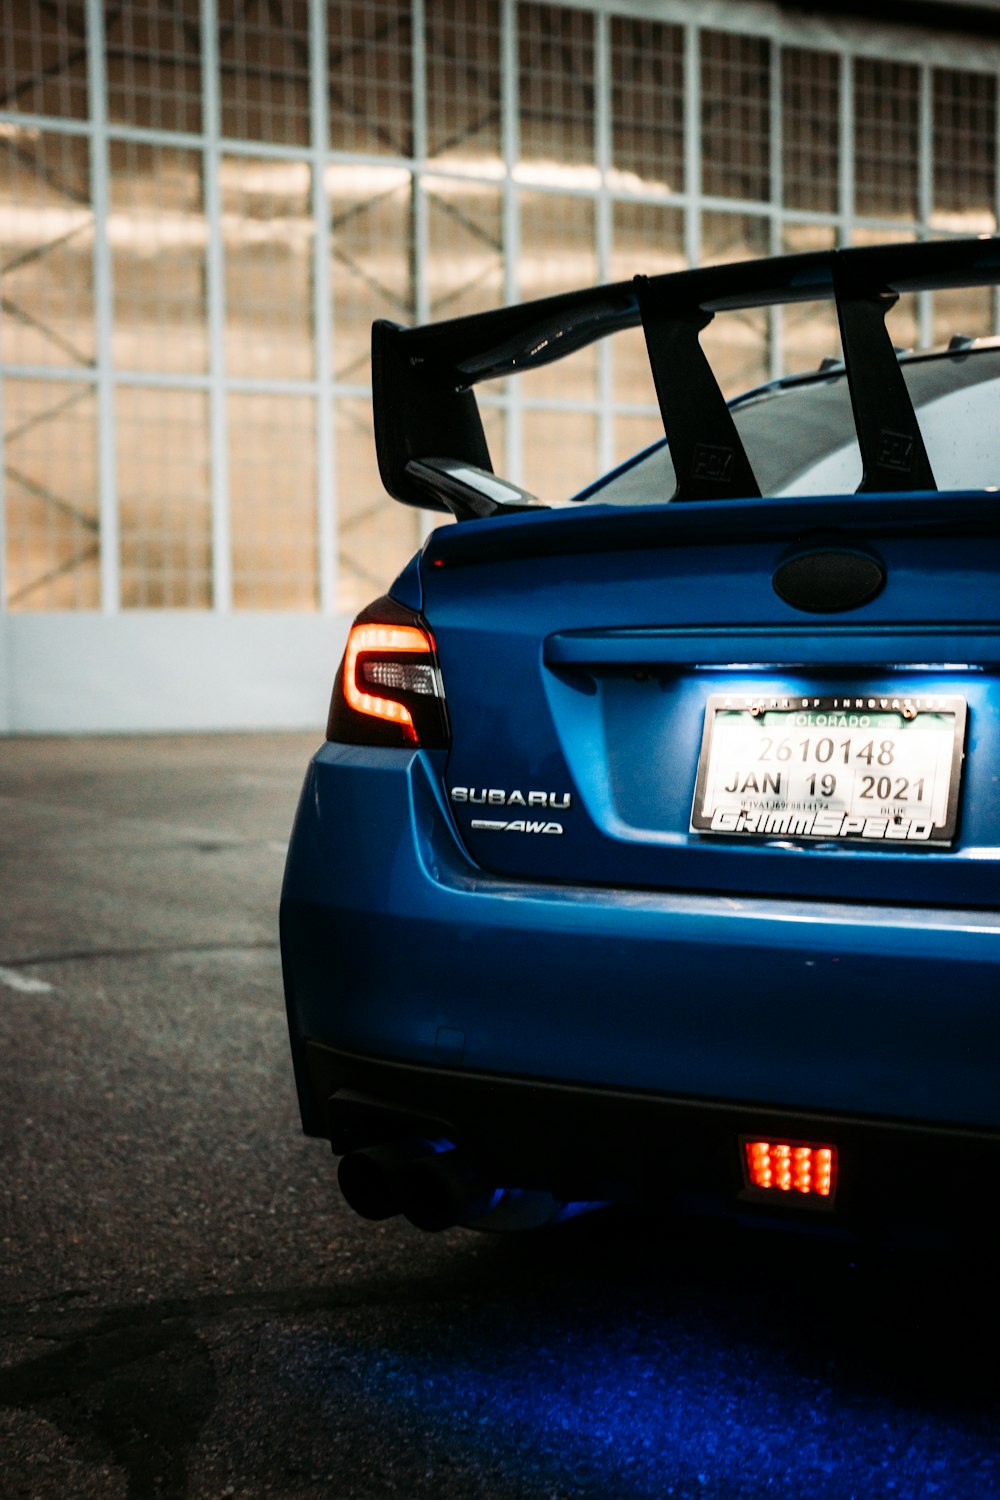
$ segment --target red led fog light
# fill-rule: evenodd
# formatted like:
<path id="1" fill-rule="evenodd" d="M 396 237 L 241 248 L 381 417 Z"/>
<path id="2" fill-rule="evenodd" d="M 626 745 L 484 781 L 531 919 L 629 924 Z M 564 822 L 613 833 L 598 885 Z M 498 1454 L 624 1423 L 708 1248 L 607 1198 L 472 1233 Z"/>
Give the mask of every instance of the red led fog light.
<path id="1" fill-rule="evenodd" d="M 744 1168 L 747 1186 L 756 1195 L 760 1193 L 772 1197 L 782 1194 L 811 1201 L 830 1203 L 835 1195 L 837 1175 L 837 1149 L 834 1145 L 742 1137 L 741 1142 Z"/>

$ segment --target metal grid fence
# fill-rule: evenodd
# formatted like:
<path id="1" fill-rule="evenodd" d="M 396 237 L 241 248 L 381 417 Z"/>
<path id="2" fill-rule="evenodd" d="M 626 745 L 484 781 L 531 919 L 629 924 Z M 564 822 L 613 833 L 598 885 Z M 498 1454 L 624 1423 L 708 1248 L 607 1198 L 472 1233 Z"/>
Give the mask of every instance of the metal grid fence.
<path id="1" fill-rule="evenodd" d="M 384 588 L 418 541 L 427 520 L 384 499 L 373 464 L 368 346 L 370 320 L 445 317 L 590 282 L 786 250 L 997 229 L 999 45 L 895 31 L 677 0 L 591 5 L 499 0 L 0 0 L 0 220 L 4 601 L 9 610 L 136 609 L 350 611 Z M 499 468 L 544 495 L 564 495 L 660 432 L 640 335 L 631 334 L 486 397 L 486 424 Z M 797 308 L 734 319 L 706 339 L 727 389 L 815 363 L 838 347 L 829 313 Z M 893 313 L 897 342 L 930 341 L 957 323 L 970 333 L 993 331 L 998 311 L 992 294 L 954 294 L 905 302 Z"/>

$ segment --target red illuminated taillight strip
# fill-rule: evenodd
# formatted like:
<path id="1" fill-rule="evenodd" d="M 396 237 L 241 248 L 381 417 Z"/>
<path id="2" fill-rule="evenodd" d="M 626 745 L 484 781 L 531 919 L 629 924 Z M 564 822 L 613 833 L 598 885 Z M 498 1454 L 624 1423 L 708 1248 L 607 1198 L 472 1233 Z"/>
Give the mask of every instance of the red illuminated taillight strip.
<path id="1" fill-rule="evenodd" d="M 755 1192 L 775 1196 L 785 1194 L 807 1199 L 831 1202 L 836 1190 L 838 1156 L 836 1147 L 831 1144 L 743 1137 L 742 1142 L 747 1187 Z"/>
<path id="2" fill-rule="evenodd" d="M 430 659 L 434 651 L 434 643 L 429 633 L 417 627 L 385 624 L 355 624 L 350 631 L 345 654 L 344 693 L 350 707 L 356 712 L 399 725 L 414 743 L 418 738 L 410 709 L 400 700 L 380 695 L 372 690 L 374 683 L 366 681 L 358 665 L 364 653 L 378 653 L 382 657 L 394 658 L 409 653 L 418 653 Z"/>
<path id="3" fill-rule="evenodd" d="M 326 739 L 340 743 L 402 747 L 443 748 L 450 742 L 443 683 L 437 659 L 434 636 L 419 613 L 386 595 L 361 612 L 351 628 L 332 694 Z"/>

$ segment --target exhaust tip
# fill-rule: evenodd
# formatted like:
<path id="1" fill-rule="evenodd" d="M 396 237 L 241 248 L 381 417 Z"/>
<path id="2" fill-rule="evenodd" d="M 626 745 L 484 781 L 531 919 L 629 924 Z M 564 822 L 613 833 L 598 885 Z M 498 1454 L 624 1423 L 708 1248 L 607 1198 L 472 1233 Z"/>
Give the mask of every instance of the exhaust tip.
<path id="1" fill-rule="evenodd" d="M 338 1184 L 342 1195 L 350 1208 L 366 1220 L 380 1221 L 402 1213 L 409 1169 L 441 1148 L 441 1144 L 419 1138 L 356 1150 L 342 1157 L 338 1165 Z"/>
<path id="2" fill-rule="evenodd" d="M 434 1233 L 482 1217 L 494 1206 L 502 1194 L 500 1190 L 490 1186 L 458 1151 L 453 1148 L 416 1161 L 406 1172 L 403 1184 L 402 1213 L 415 1228 Z"/>

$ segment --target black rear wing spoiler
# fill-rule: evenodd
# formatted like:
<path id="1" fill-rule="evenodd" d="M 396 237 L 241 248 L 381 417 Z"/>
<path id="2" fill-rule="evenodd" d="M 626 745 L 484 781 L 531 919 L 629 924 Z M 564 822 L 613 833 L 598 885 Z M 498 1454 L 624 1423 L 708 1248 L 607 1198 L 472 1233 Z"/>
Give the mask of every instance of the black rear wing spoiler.
<path id="1" fill-rule="evenodd" d="M 373 325 L 372 346 L 376 446 L 381 479 L 390 495 L 405 504 L 453 512 L 460 520 L 534 505 L 533 497 L 495 476 L 472 386 L 482 382 L 547 365 L 624 328 L 643 327 L 659 408 L 677 476 L 676 501 L 750 497 L 761 493 L 730 413 L 698 338 L 718 312 L 814 301 L 834 301 L 863 468 L 860 491 L 935 490 L 935 481 L 884 316 L 903 293 L 1000 284 L 1000 237 L 823 251 L 735 263 L 610 284 L 414 328 L 379 320 Z"/>

